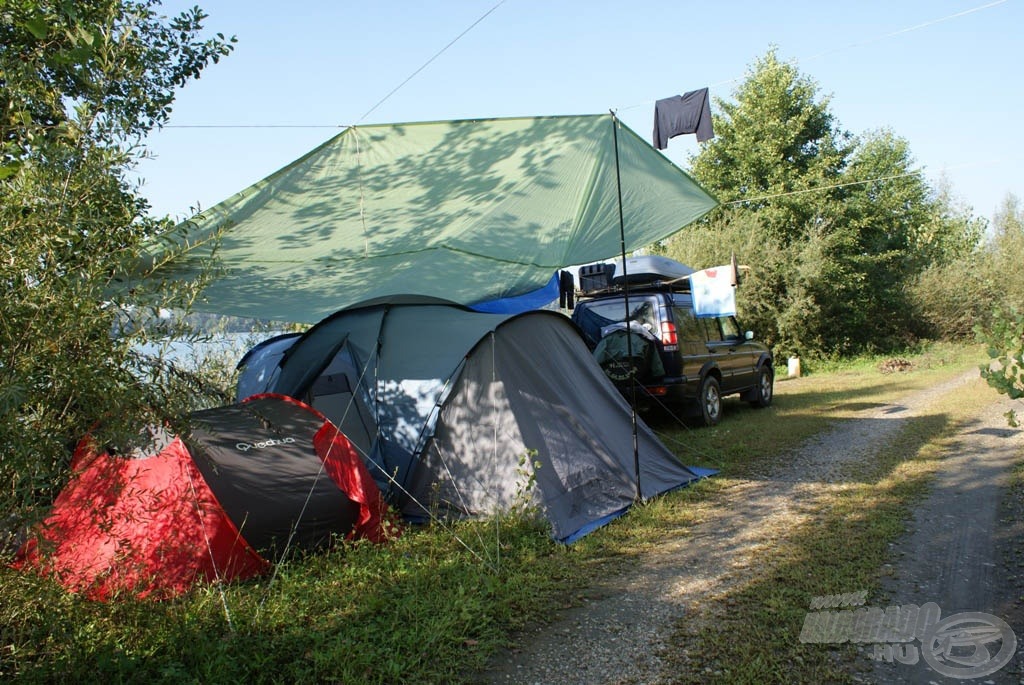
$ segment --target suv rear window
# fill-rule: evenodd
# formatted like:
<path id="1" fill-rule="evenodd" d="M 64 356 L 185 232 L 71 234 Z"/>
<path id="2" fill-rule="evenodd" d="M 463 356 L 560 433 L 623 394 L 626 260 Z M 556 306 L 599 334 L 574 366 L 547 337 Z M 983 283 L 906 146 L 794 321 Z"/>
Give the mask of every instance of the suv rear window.
<path id="1" fill-rule="evenodd" d="M 580 303 L 575 310 L 573 318 L 583 331 L 584 335 L 592 348 L 601 340 L 601 329 L 607 326 L 626 321 L 624 298 L 615 297 L 595 301 Z M 642 325 L 648 325 L 655 334 L 659 331 L 658 302 L 657 296 L 642 296 L 630 297 L 630 320 L 635 321 Z"/>

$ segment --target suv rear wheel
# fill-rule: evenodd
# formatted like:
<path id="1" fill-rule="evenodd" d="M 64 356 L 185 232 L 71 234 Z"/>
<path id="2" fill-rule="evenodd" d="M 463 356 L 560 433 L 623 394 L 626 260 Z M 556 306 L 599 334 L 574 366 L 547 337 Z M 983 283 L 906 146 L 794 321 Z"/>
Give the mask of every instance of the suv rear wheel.
<path id="1" fill-rule="evenodd" d="M 758 371 L 756 383 L 753 393 L 753 397 L 750 401 L 751 406 L 761 408 L 769 407 L 773 398 L 773 373 L 771 369 L 768 365 L 762 365 Z"/>
<path id="2" fill-rule="evenodd" d="M 713 426 L 717 424 L 721 417 L 721 398 L 719 382 L 713 375 L 708 374 L 704 378 L 701 384 L 698 399 L 702 420 L 705 426 Z"/>

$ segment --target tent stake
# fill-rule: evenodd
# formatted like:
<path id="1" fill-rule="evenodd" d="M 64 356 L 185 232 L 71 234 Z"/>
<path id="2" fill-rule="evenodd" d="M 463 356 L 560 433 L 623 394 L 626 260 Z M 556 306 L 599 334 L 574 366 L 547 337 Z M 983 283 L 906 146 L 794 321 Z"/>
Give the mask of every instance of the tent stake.
<path id="1" fill-rule="evenodd" d="M 633 356 L 632 343 L 632 330 L 630 324 L 629 281 L 628 277 L 624 222 L 618 142 L 618 120 L 614 110 L 610 110 L 613 129 L 617 198 L 620 234 L 620 250 L 622 262 L 622 272 L 624 287 L 624 295 L 627 353 L 628 358 L 632 360 Z M 632 440 L 636 486 L 635 502 L 639 503 L 643 500 L 640 476 L 640 467 L 638 442 L 636 378 L 634 373 L 630 373 Z"/>

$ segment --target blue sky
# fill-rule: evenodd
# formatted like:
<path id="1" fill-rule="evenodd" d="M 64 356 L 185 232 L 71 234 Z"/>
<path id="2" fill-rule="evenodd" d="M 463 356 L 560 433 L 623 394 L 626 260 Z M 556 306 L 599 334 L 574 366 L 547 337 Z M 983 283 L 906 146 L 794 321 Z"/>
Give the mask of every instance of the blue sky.
<path id="1" fill-rule="evenodd" d="M 794 60 L 800 71 L 817 82 L 841 128 L 855 134 L 886 127 L 909 141 L 912 153 L 933 186 L 946 178 L 957 196 L 979 216 L 990 217 L 1009 192 L 1024 199 L 1024 135 L 1021 130 L 1024 113 L 1024 0 L 865 0 L 855 3 L 812 2 L 539 0 L 375 1 L 165 0 L 168 15 L 197 3 L 209 14 L 208 29 L 239 37 L 235 52 L 180 91 L 170 125 L 146 141 L 153 156 L 139 167 L 154 214 L 186 218 L 194 207 L 208 207 L 263 178 L 344 129 L 344 125 L 490 117 L 617 112 L 623 123 L 650 140 L 655 100 L 708 85 L 713 96 L 730 99 L 754 61 L 775 44 L 782 60 Z M 690 135 L 673 139 L 666 154 L 684 169 L 699 146 Z M 476 25 L 371 113 L 370 109 L 478 20 Z"/>

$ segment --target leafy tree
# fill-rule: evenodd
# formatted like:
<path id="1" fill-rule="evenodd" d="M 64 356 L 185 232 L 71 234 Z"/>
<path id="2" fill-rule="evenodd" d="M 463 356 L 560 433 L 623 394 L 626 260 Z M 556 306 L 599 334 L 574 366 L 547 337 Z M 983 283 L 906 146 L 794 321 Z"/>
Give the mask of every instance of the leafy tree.
<path id="1" fill-rule="evenodd" d="M 0 307 L 0 485 L 0 499 L 9 511 L 26 511 L 50 498 L 62 480 L 75 440 L 95 428 L 99 439 L 122 444 L 147 421 L 161 421 L 180 408 L 174 386 L 185 377 L 139 354 L 140 344 L 164 333 L 156 315 L 163 306 L 186 310 L 202 284 L 160 281 L 156 264 L 150 278 L 136 283 L 131 293 L 117 291 L 118 279 L 140 255 L 147 240 L 170 229 L 170 221 L 148 218 L 148 205 L 128 175 L 144 150 L 139 142 L 146 132 L 168 121 L 175 91 L 231 50 L 234 39 L 200 37 L 205 16 L 198 7 L 169 19 L 158 14 L 159 0 L 4 0 L 0 7 L 0 283 L 6 295 Z"/>
<path id="2" fill-rule="evenodd" d="M 993 225 L 996 241 L 1002 240 L 1019 241 L 1024 239 L 1024 207 L 1016 195 L 1009 193 L 995 213 Z"/>
<path id="3" fill-rule="evenodd" d="M 973 215 L 973 210 L 957 198 L 948 179 L 940 176 L 937 186 L 931 194 L 930 219 L 918 228 L 915 245 L 921 262 L 927 266 L 947 264 L 955 261 L 967 259 L 980 247 L 986 231 L 987 221 Z"/>
<path id="4" fill-rule="evenodd" d="M 854 233 L 860 250 L 877 258 L 888 269 L 903 270 L 914 267 L 915 243 L 919 229 L 931 220 L 929 201 L 929 188 L 914 165 L 908 142 L 887 129 L 863 135 L 852 153 L 845 175 L 847 185 L 844 191 L 845 215 L 850 230 Z"/>
<path id="5" fill-rule="evenodd" d="M 800 74 L 795 66 L 780 61 L 773 48 L 762 58 L 758 59 L 737 91 L 735 103 L 715 98 L 718 112 L 714 118 L 716 136 L 691 162 L 691 172 L 700 183 L 712 189 L 724 204 L 742 200 L 742 208 L 757 212 L 759 221 L 786 244 L 805 236 L 815 220 L 821 218 L 821 208 L 835 193 L 828 190 L 811 195 L 801 192 L 838 183 L 850 151 L 850 135 L 839 130 L 828 107 L 829 99 L 820 97 L 814 80 Z"/>
<path id="6" fill-rule="evenodd" d="M 986 243 L 983 239 L 986 226 L 984 221 L 973 216 L 971 210 L 955 199 L 947 183 L 942 182 L 933 197 L 931 217 L 918 233 L 919 251 L 931 262 L 909 283 L 908 292 L 919 329 L 915 332 L 924 337 L 969 341 L 977 327 L 991 326 L 994 310 L 1018 304 L 1024 296 L 1024 268 L 1020 259 L 1024 254 L 1024 242 L 1015 243 L 1012 230 L 1003 235 L 999 227 L 1003 221 L 997 213 L 994 237 Z M 1011 207 L 1008 217 L 1012 216 L 1012 195 L 1004 206 Z"/>
<path id="7" fill-rule="evenodd" d="M 746 79 L 737 89 L 735 102 L 719 100 L 715 120 L 716 138 L 691 160 L 693 175 L 725 203 L 718 213 L 696 230 L 722 231 L 723 224 L 749 227 L 752 251 L 785 250 L 784 258 L 760 259 L 749 252 L 739 254 L 741 261 L 779 270 L 758 276 L 762 285 L 755 310 L 775 313 L 775 350 L 780 353 L 840 354 L 905 346 L 922 327 L 914 318 L 913 296 L 908 286 L 923 270 L 969 257 L 985 226 L 955 205 L 945 187 L 934 193 L 916 167 L 907 142 L 887 129 L 855 137 L 840 129 L 817 85 L 791 64 L 780 62 L 774 49 L 755 62 Z M 687 254 L 678 242 L 673 248 Z"/>
<path id="8" fill-rule="evenodd" d="M 1002 301 L 998 281 L 993 278 L 991 254 L 981 251 L 963 260 L 935 265 L 922 272 L 909 284 L 908 291 L 915 334 L 921 338 L 952 340 L 972 340 L 976 326 L 987 326 L 992 320 L 993 304 Z"/>
<path id="9" fill-rule="evenodd" d="M 853 350 L 898 346 L 906 342 L 909 331 L 907 312 L 909 307 L 905 281 L 917 273 L 926 262 L 917 248 L 917 232 L 931 219 L 930 190 L 914 164 L 907 141 L 887 129 L 868 133 L 858 139 L 851 153 L 840 192 L 842 205 L 831 241 L 835 244 L 834 261 L 842 265 L 843 277 L 847 280 L 843 287 L 823 294 L 827 301 L 844 303 L 846 312 L 835 312 L 839 319 L 832 325 L 845 336 L 844 345 Z"/>

